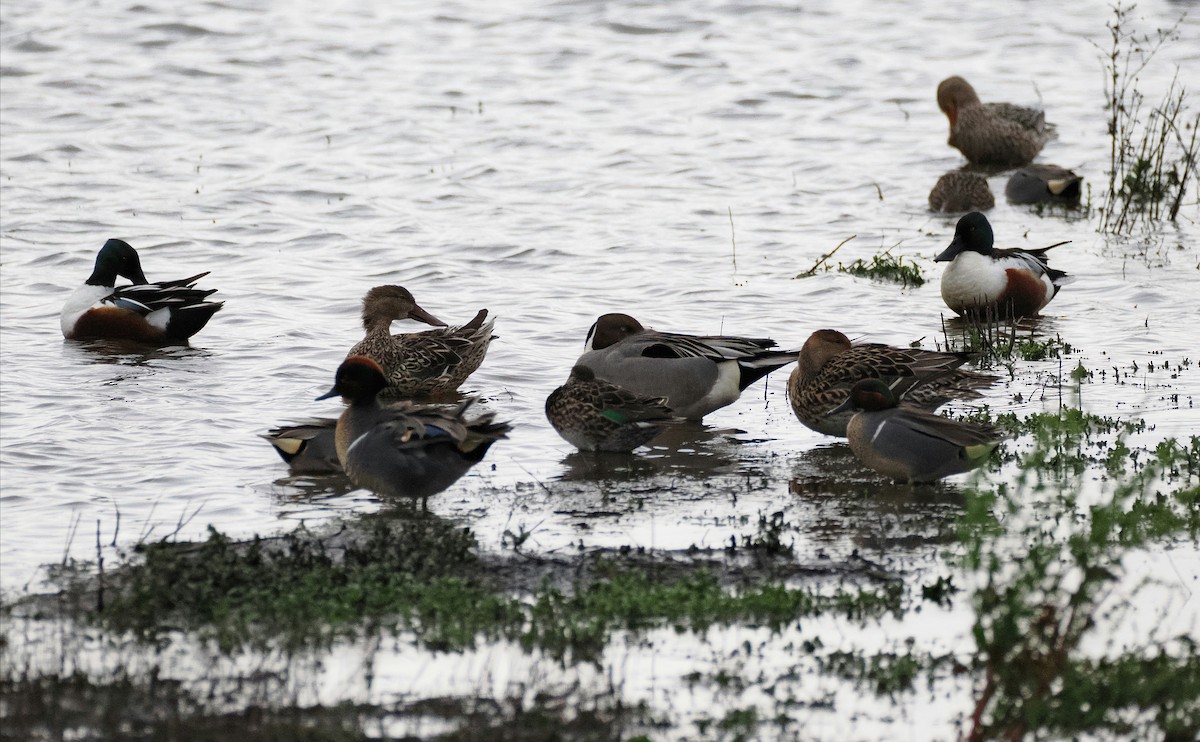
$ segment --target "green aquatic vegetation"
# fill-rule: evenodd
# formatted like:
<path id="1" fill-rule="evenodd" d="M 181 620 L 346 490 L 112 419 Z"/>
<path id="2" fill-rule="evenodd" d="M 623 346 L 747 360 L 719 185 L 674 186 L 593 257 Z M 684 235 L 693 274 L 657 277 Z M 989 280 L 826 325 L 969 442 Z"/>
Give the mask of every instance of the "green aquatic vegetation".
<path id="1" fill-rule="evenodd" d="M 893 696 L 897 694 L 912 691 L 916 680 L 921 677 L 931 679 L 942 667 L 956 667 L 958 663 L 953 655 L 932 655 L 911 650 L 905 653 L 887 652 L 868 655 L 851 651 L 835 651 L 816 658 L 822 673 L 834 675 L 853 682 L 857 688 L 866 688 L 879 695 Z"/>
<path id="2" fill-rule="evenodd" d="M 1107 25 L 1111 42 L 1104 58 L 1110 146 L 1110 167 L 1106 196 L 1100 211 L 1102 232 L 1130 234 L 1140 222 L 1147 227 L 1162 219 L 1175 220 L 1197 166 L 1199 115 L 1191 115 L 1186 89 L 1176 77 L 1158 105 L 1146 110 L 1144 93 L 1139 89 L 1140 76 L 1164 44 L 1178 40 L 1178 25 L 1149 35 L 1130 30 L 1132 7 L 1119 3 L 1113 7 L 1114 17 Z"/>
<path id="3" fill-rule="evenodd" d="M 886 252 L 872 257 L 869 263 L 860 258 L 848 265 L 838 264 L 837 270 L 858 277 L 868 278 L 874 280 L 897 283 L 905 287 L 911 286 L 918 287 L 925 283 L 925 279 L 918 265 L 911 260 L 906 262 L 904 258 L 893 256 Z"/>
<path id="4" fill-rule="evenodd" d="M 1044 433 L 1024 461 L 1017 486 L 969 492 L 961 533 L 964 548 L 963 565 L 980 585 L 971 594 L 976 617 L 972 633 L 977 647 L 977 695 L 968 739 L 1021 738 L 1029 734 L 1059 736 L 1107 730 L 1122 734 L 1145 733 L 1144 725 L 1153 726 L 1159 736 L 1184 739 L 1200 728 L 1200 675 L 1196 645 L 1185 635 L 1171 638 L 1180 651 L 1166 654 L 1158 643 L 1124 648 L 1123 653 L 1098 659 L 1080 656 L 1083 640 L 1114 618 L 1118 591 L 1122 601 L 1134 600 L 1141 585 L 1121 585 L 1123 558 L 1132 551 L 1197 535 L 1197 489 L 1191 469 L 1197 443 L 1163 442 L 1139 466 L 1122 468 L 1104 482 L 1105 494 L 1092 505 L 1080 506 L 1077 495 L 1083 488 L 1082 474 L 1075 467 L 1055 465 L 1060 477 L 1050 488 L 1043 483 L 1048 464 L 1093 432 L 1092 420 L 1080 413 L 1036 421 L 1035 428 Z M 1182 479 L 1179 487 L 1167 493 L 1160 492 L 1163 482 Z M 1139 716 L 1141 728 L 1129 720 Z M 1157 675 L 1141 675 L 1151 668 Z"/>
<path id="5" fill-rule="evenodd" d="M 586 660 L 600 655 L 615 630 L 642 631 L 664 626 L 701 631 L 715 624 L 753 623 L 779 630 L 802 617 L 832 612 L 854 619 L 900 611 L 900 588 L 822 590 L 791 588 L 777 578 L 740 572 L 735 584 L 719 578 L 720 563 L 620 553 L 586 555 L 565 562 L 478 556 L 473 534 L 438 518 L 376 518 L 346 525 L 334 535 L 318 536 L 302 529 L 279 537 L 236 542 L 213 529 L 204 543 L 148 543 L 139 548 L 141 558 L 107 571 L 103 591 L 85 563 L 58 571 L 57 578 L 74 613 L 112 631 L 154 641 L 181 627 L 229 652 L 244 646 L 293 649 L 326 645 L 331 639 L 383 630 L 409 632 L 422 647 L 455 652 L 472 647 L 480 640 L 508 639 L 560 657 Z M 762 517 L 767 528 L 784 529 L 782 519 Z"/>

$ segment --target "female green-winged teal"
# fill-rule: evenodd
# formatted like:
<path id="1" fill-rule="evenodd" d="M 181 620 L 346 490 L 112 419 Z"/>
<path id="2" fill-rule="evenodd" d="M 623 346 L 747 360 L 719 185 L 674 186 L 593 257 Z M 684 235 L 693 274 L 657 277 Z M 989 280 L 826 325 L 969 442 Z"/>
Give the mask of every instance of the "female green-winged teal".
<path id="1" fill-rule="evenodd" d="M 628 452 L 657 436 L 665 426 L 683 422 L 683 418 L 675 417 L 663 398 L 653 398 L 636 394 L 614 384 L 596 378 L 594 372 L 586 366 L 575 365 L 566 383 L 554 390 L 546 399 L 545 412 L 548 420 L 561 437 L 582 451 Z"/>
<path id="2" fill-rule="evenodd" d="M 953 76 L 942 81 L 937 88 L 937 103 L 948 119 L 950 126 L 949 145 L 958 148 L 971 164 L 992 167 L 1018 167 L 1031 162 L 1051 136 L 1052 129 L 1045 123 L 1043 113 L 1038 110 L 1006 103 L 983 104 L 972 86 L 964 78 Z"/>
<path id="3" fill-rule="evenodd" d="M 930 482 L 944 477 L 969 471 L 983 464 L 999 444 L 1001 437 L 994 429 L 954 420 L 912 407 L 900 405 L 888 385 L 878 379 L 866 379 L 855 383 L 846 406 L 860 410 L 851 419 L 847 429 L 850 448 L 862 463 L 883 475 L 898 481 L 914 483 Z"/>
<path id="4" fill-rule="evenodd" d="M 487 320 L 487 309 L 481 309 L 470 322 L 460 327 L 451 327 L 420 307 L 409 291 L 401 286 L 376 286 L 363 297 L 362 320 L 366 334 L 346 356 L 364 356 L 375 360 L 387 373 L 388 385 L 382 396 L 386 399 L 435 397 L 453 392 L 480 366 L 492 340 L 492 320 Z M 392 321 L 410 319 L 439 327 L 434 330 L 397 335 L 391 333 Z"/>
<path id="5" fill-rule="evenodd" d="M 354 484 L 383 496 L 422 500 L 423 508 L 429 497 L 446 489 L 480 461 L 495 441 L 506 436 L 512 426 L 504 422 L 493 422 L 494 415 L 489 412 L 469 421 L 463 415 L 475 399 L 469 398 L 455 409 L 405 402 L 382 407 L 377 398 L 387 384 L 383 368 L 372 359 L 361 356 L 350 356 L 338 367 L 333 388 L 317 399 L 340 395 L 347 404 L 337 423 L 335 441 L 338 458 L 346 474 Z"/>
<path id="6" fill-rule="evenodd" d="M 836 330 L 824 329 L 813 332 L 800 351 L 797 365 L 789 378 L 787 392 L 794 414 L 806 426 L 823 434 L 845 437 L 852 410 L 844 406 L 855 383 L 865 379 L 878 379 L 904 404 L 927 410 L 933 410 L 951 400 L 975 399 L 981 396 L 978 390 L 986 388 L 998 381 L 998 377 L 960 369 L 969 358 L 967 354 L 894 347 L 875 343 L 853 345 L 847 336 Z"/>
<path id="7" fill-rule="evenodd" d="M 771 339 L 727 336 L 698 336 L 654 331 L 646 328 L 630 315 L 613 313 L 601 316 L 589 331 L 584 354 L 575 363 L 590 368 L 596 377 L 617 385 L 635 394 L 655 398 L 664 398 L 675 416 L 698 420 L 708 413 L 735 402 L 744 389 L 770 372 L 795 360 L 795 351 L 769 350 L 777 344 Z"/>
<path id="8" fill-rule="evenodd" d="M 110 338 L 152 343 L 185 343 L 205 325 L 224 303 L 204 300 L 217 289 L 202 290 L 194 288 L 195 281 L 209 274 L 205 272 L 180 280 L 152 283 L 144 275 L 137 251 L 121 239 L 109 239 L 98 252 L 93 272 L 82 286 L 75 290 L 65 303 L 60 318 L 63 335 L 68 339 Z M 115 287 L 117 276 L 129 279 L 133 285 Z"/>
<path id="9" fill-rule="evenodd" d="M 976 173 L 959 170 L 944 173 L 937 181 L 928 198 L 929 208 L 934 211 L 945 212 L 961 212 L 991 209 L 994 205 L 994 197 L 984 176 Z"/>
<path id="10" fill-rule="evenodd" d="M 957 223 L 954 237 L 949 246 L 934 259 L 938 262 L 949 262 L 941 277 L 941 294 L 947 306 L 960 315 L 1000 318 L 1034 316 L 1054 298 L 1062 286 L 1071 280 L 1066 273 L 1049 267 L 1046 251 L 1063 243 L 1035 249 L 996 249 L 991 225 L 982 213 L 972 212 L 962 217 Z"/>

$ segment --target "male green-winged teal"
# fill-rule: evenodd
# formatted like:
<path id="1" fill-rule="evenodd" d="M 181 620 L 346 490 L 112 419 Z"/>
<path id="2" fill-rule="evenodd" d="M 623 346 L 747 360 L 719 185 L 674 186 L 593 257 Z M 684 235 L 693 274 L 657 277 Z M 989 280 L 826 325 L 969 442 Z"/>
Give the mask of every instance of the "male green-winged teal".
<path id="1" fill-rule="evenodd" d="M 855 383 L 865 379 L 878 379 L 904 404 L 927 410 L 933 410 L 950 400 L 974 399 L 981 396 L 978 390 L 986 388 L 998 381 L 998 377 L 959 369 L 970 357 L 966 354 L 893 347 L 876 343 L 853 344 L 843 333 L 829 328 L 813 332 L 800 351 L 797 365 L 787 382 L 788 397 L 795 415 L 806 426 L 823 434 L 845 437 L 852 410 L 844 406 Z"/>
<path id="2" fill-rule="evenodd" d="M 185 343 L 204 326 L 224 304 L 204 300 L 217 289 L 194 289 L 195 281 L 209 274 L 205 272 L 180 280 L 152 283 L 145 278 L 137 251 L 122 239 L 109 239 L 98 252 L 93 272 L 82 286 L 75 290 L 65 303 L 60 318 L 63 335 L 68 339 L 110 338 L 152 343 Z M 118 276 L 129 279 L 133 285 L 114 287 Z"/>
<path id="3" fill-rule="evenodd" d="M 493 320 L 487 320 L 487 310 L 482 310 L 467 324 L 457 327 L 449 327 L 418 305 L 409 291 L 399 286 L 387 285 L 371 288 L 363 298 L 362 320 L 366 335 L 349 351 L 348 356 L 360 355 L 375 359 L 385 370 L 389 384 L 382 396 L 386 398 L 415 398 L 434 397 L 455 391 L 482 363 L 492 337 Z M 390 331 L 391 322 L 404 319 L 412 319 L 439 327 L 430 331 L 392 335 Z"/>
<path id="4" fill-rule="evenodd" d="M 1046 164 L 1030 164 L 1014 172 L 1007 181 L 1005 193 L 1009 203 L 1020 204 L 1051 203 L 1074 207 L 1080 204 L 1082 185 L 1082 178 L 1070 170 L 1056 165 Z"/>
<path id="5" fill-rule="evenodd" d="M 346 474 L 354 484 L 386 497 L 420 499 L 424 508 L 429 497 L 446 489 L 480 461 L 495 441 L 506 436 L 511 427 L 507 422 L 494 422 L 491 412 L 470 420 L 463 416 L 475 399 L 470 398 L 454 409 L 403 401 L 386 407 L 379 405 L 378 395 L 388 385 L 382 367 L 372 359 L 361 356 L 350 356 L 338 367 L 333 388 L 319 399 L 340 395 L 348 404 L 338 420 L 335 439 L 338 458 Z"/>
<path id="6" fill-rule="evenodd" d="M 299 422 L 278 426 L 259 436 L 269 442 L 294 473 L 336 473 L 343 471 L 337 456 L 335 433 L 337 420 L 333 418 L 311 418 Z"/>
<path id="7" fill-rule="evenodd" d="M 1046 251 L 1063 243 L 1035 249 L 996 249 L 991 225 L 982 213 L 972 212 L 962 217 L 957 223 L 954 237 L 949 246 L 934 259 L 938 262 L 949 262 L 941 277 L 941 294 L 947 306 L 960 315 L 1002 318 L 1034 316 L 1054 298 L 1062 286 L 1071 280 L 1066 273 L 1049 267 Z"/>
<path id="8" fill-rule="evenodd" d="M 585 351 L 574 364 L 589 367 L 596 377 L 617 385 L 635 394 L 654 398 L 663 397 L 675 416 L 698 420 L 708 413 L 735 402 L 744 389 L 770 372 L 795 360 L 795 351 L 769 350 L 777 344 L 771 339 L 727 336 L 699 336 L 655 331 L 644 327 L 630 315 L 613 313 L 601 316 L 589 330 Z"/>
<path id="9" fill-rule="evenodd" d="M 683 418 L 675 417 L 663 398 L 653 398 L 636 394 L 609 382 L 595 378 L 594 372 L 586 366 L 575 365 L 566 383 L 554 390 L 546 399 L 545 412 L 548 420 L 561 437 L 582 451 L 628 452 L 657 436 L 665 426 L 683 422 Z"/>
<path id="10" fill-rule="evenodd" d="M 878 379 L 865 379 L 855 384 L 845 405 L 859 410 L 851 419 L 847 429 L 850 448 L 862 463 L 883 475 L 898 481 L 916 483 L 930 482 L 944 477 L 969 471 L 983 464 L 1000 442 L 1001 436 L 995 429 L 949 419 L 917 408 L 899 404 L 888 385 Z"/>
<path id="11" fill-rule="evenodd" d="M 1031 162 L 1051 136 L 1052 129 L 1044 122 L 1044 114 L 1038 110 L 1006 103 L 983 104 L 972 86 L 958 75 L 942 80 L 937 89 L 937 103 L 948 119 L 950 126 L 949 145 L 958 148 L 971 164 L 992 167 L 1018 167 Z"/>

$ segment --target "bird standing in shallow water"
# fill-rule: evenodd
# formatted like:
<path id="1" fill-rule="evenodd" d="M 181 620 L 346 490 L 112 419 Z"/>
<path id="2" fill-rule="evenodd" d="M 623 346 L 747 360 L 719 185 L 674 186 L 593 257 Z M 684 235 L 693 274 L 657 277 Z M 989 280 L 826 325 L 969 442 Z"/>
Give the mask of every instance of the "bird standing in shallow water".
<path id="1" fill-rule="evenodd" d="M 847 429 L 850 448 L 862 463 L 883 475 L 898 481 L 914 483 L 931 482 L 944 477 L 969 471 L 983 464 L 999 444 L 1001 437 L 996 430 L 939 416 L 923 410 L 900 405 L 886 384 L 876 378 L 858 381 L 851 390 L 846 406 L 860 410 L 851 419 Z"/>
<path id="2" fill-rule="evenodd" d="M 547 419 L 563 439 L 584 451 L 628 452 L 657 436 L 665 426 L 685 422 L 682 418 L 675 417 L 663 398 L 654 398 L 638 395 L 606 381 L 597 379 L 590 368 L 576 364 L 565 384 L 555 389 L 547 398 L 545 408 Z"/>
<path id="3" fill-rule="evenodd" d="M 630 315 L 614 313 L 601 316 L 589 331 L 585 351 L 574 364 L 589 367 L 598 379 L 607 381 L 635 394 L 655 398 L 664 398 L 674 415 L 696 420 L 737 400 L 743 390 L 772 371 L 794 361 L 795 351 L 770 350 L 777 344 L 771 339 L 728 336 L 698 336 L 654 331 L 646 328 Z"/>
<path id="4" fill-rule="evenodd" d="M 349 351 L 348 356 L 367 356 L 384 367 L 389 386 L 383 392 L 383 398 L 413 398 L 436 397 L 454 392 L 482 363 L 492 338 L 493 320 L 487 320 L 487 310 L 480 310 L 470 322 L 459 327 L 449 327 L 417 304 L 409 291 L 399 286 L 387 285 L 371 288 L 363 298 L 362 320 L 366 335 Z M 439 328 L 416 333 L 391 335 L 391 322 L 410 318 Z"/>
<path id="5" fill-rule="evenodd" d="M 981 396 L 977 390 L 989 387 L 1000 379 L 995 376 L 959 369 L 970 357 L 966 354 L 900 348 L 874 343 L 852 345 L 848 337 L 837 330 L 825 329 L 813 332 L 800 351 L 797 366 L 789 377 L 787 392 L 794 414 L 806 426 L 823 434 L 845 437 L 853 411 L 844 407 L 854 383 L 864 379 L 879 379 L 902 403 L 930 411 L 953 399 L 974 399 Z"/>
<path id="6" fill-rule="evenodd" d="M 204 300 L 217 289 L 202 290 L 194 288 L 195 281 L 209 274 L 205 272 L 188 278 L 152 284 L 144 275 L 137 251 L 121 239 L 109 239 L 98 253 L 92 275 L 67 299 L 60 316 L 61 329 L 66 339 L 118 339 L 160 344 L 184 343 L 201 329 L 222 306 L 224 302 L 211 302 Z M 118 276 L 131 280 L 133 285 L 114 287 Z"/>
<path id="7" fill-rule="evenodd" d="M 991 225 L 982 213 L 972 212 L 962 217 L 957 223 L 954 237 L 949 246 L 935 258 L 935 262 L 949 262 L 941 277 L 941 292 L 946 305 L 957 314 L 990 319 L 1034 316 L 1054 298 L 1062 286 L 1071 280 L 1066 273 L 1049 267 L 1046 251 L 1065 243 L 1034 249 L 996 249 Z"/>
<path id="8" fill-rule="evenodd" d="M 319 399 L 340 395 L 348 403 L 336 427 L 336 450 L 343 469 L 354 484 L 386 497 L 420 499 L 425 508 L 429 497 L 446 489 L 482 459 L 492 444 L 512 430 L 510 424 L 493 422 L 494 415 L 490 412 L 468 421 L 463 415 L 475 400 L 469 399 L 455 409 L 404 402 L 383 407 L 377 397 L 387 384 L 382 367 L 372 359 L 354 355 L 344 361 L 337 370 L 334 387 Z"/>
<path id="9" fill-rule="evenodd" d="M 1025 165 L 1032 161 L 1051 137 L 1052 129 L 1044 122 L 1044 114 L 1038 110 L 1006 103 L 983 104 L 972 86 L 964 78 L 953 76 L 942 81 L 937 88 L 937 103 L 949 120 L 950 130 L 948 144 L 960 150 L 969 162 L 975 165 L 1006 168 Z"/>

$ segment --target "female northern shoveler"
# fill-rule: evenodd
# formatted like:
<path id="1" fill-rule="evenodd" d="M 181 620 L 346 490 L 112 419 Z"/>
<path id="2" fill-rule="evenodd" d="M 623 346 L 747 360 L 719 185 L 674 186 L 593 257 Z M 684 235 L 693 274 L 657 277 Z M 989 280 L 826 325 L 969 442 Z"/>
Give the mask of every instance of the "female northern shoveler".
<path id="1" fill-rule="evenodd" d="M 204 300 L 217 289 L 201 290 L 193 288 L 195 282 L 209 272 L 173 281 L 152 283 L 147 280 L 142 270 L 137 252 L 127 243 L 119 239 L 109 239 L 98 253 L 92 275 L 66 301 L 60 317 L 63 336 L 68 339 L 109 338 L 154 343 L 185 342 L 202 328 L 224 303 Z M 129 279 L 133 285 L 115 287 L 117 276 Z"/>
<path id="2" fill-rule="evenodd" d="M 1070 206 L 1078 206 L 1081 198 L 1082 178 L 1070 170 L 1055 165 L 1045 164 L 1032 164 L 1018 170 L 1008 180 L 1005 193 L 1009 202 L 1016 204 L 1055 203 Z"/>
<path id="3" fill-rule="evenodd" d="M 768 350 L 777 344 L 771 339 L 724 336 L 695 336 L 654 331 L 643 327 L 636 319 L 624 314 L 605 314 L 589 330 L 585 352 L 575 363 L 592 369 L 596 377 L 617 385 L 635 394 L 655 398 L 662 397 L 675 415 L 697 420 L 709 413 L 736 401 L 744 389 L 770 372 L 795 360 L 795 351 Z"/>
<path id="4" fill-rule="evenodd" d="M 958 369 L 970 358 L 967 354 L 938 352 L 911 348 L 905 349 L 872 343 L 855 345 L 841 332 L 824 328 L 813 333 L 800 350 L 797 366 L 790 376 L 787 389 L 790 403 L 797 418 L 810 429 L 829 435 L 845 437 L 853 411 L 844 406 L 855 383 L 865 379 L 878 379 L 904 404 L 931 411 L 950 400 L 979 398 L 979 389 L 987 388 L 1000 379 L 996 376 Z"/>
<path id="5" fill-rule="evenodd" d="M 899 405 L 890 388 L 878 378 L 858 381 L 851 390 L 846 406 L 861 410 L 851 418 L 847 431 L 850 448 L 862 463 L 881 474 L 899 481 L 916 483 L 929 482 L 948 476 L 969 471 L 983 464 L 1000 442 L 1001 435 L 993 429 L 945 418 L 917 408 Z"/>
<path id="6" fill-rule="evenodd" d="M 338 459 L 335 441 L 336 419 L 330 418 L 312 418 L 294 424 L 279 426 L 260 436 L 269 442 L 293 472 L 304 473 L 339 473 L 343 470 Z"/>
<path id="7" fill-rule="evenodd" d="M 942 175 L 929 194 L 928 201 L 930 210 L 942 212 L 961 212 L 990 209 L 994 206 L 994 199 L 985 177 L 979 174 L 960 170 L 955 170 Z"/>
<path id="8" fill-rule="evenodd" d="M 366 336 L 350 350 L 348 356 L 365 356 L 377 361 L 385 370 L 389 384 L 382 396 L 386 398 L 414 398 L 447 394 L 457 389 L 482 363 L 492 337 L 494 319 L 486 321 L 487 309 L 482 310 L 468 323 L 459 327 L 449 327 L 419 306 L 409 291 L 400 286 L 388 285 L 371 288 L 363 298 L 362 320 Z M 394 320 L 413 319 L 440 328 L 424 332 L 392 335 L 389 328 Z"/>
<path id="9" fill-rule="evenodd" d="M 950 262 L 941 276 L 941 294 L 947 306 L 958 314 L 994 318 L 1034 316 L 1053 299 L 1063 285 L 1070 281 L 1067 273 L 1049 268 L 1045 252 L 1066 242 L 1036 249 L 995 249 L 992 226 L 981 212 L 971 212 L 958 221 L 954 237 L 949 246 L 934 259 L 938 262 Z"/>
<path id="10" fill-rule="evenodd" d="M 1051 128 L 1044 122 L 1044 112 L 1007 103 L 982 104 L 974 88 L 961 77 L 954 76 L 940 82 L 937 92 L 938 104 L 949 120 L 950 128 L 949 144 L 959 149 L 969 162 L 976 165 L 1003 167 L 1017 167 L 1031 162 L 1051 136 Z"/>
<path id="11" fill-rule="evenodd" d="M 418 499 L 426 506 L 427 498 L 446 489 L 480 461 L 495 441 L 506 436 L 511 427 L 508 423 L 493 423 L 493 413 L 488 413 L 471 420 L 464 419 L 464 413 L 475 400 L 469 399 L 455 409 L 403 402 L 385 407 L 379 404 L 378 395 L 388 385 L 383 368 L 372 359 L 361 356 L 350 356 L 338 367 L 333 388 L 319 399 L 340 395 L 349 404 L 338 419 L 335 438 L 338 458 L 346 474 L 355 485 L 384 496 Z"/>
<path id="12" fill-rule="evenodd" d="M 553 391 L 546 400 L 545 411 L 548 420 L 561 437 L 582 451 L 628 452 L 657 436 L 665 426 L 683 422 L 682 418 L 674 417 L 664 398 L 653 398 L 635 394 L 614 384 L 596 378 L 594 372 L 586 366 L 576 365 L 572 370 L 567 382 Z"/>

